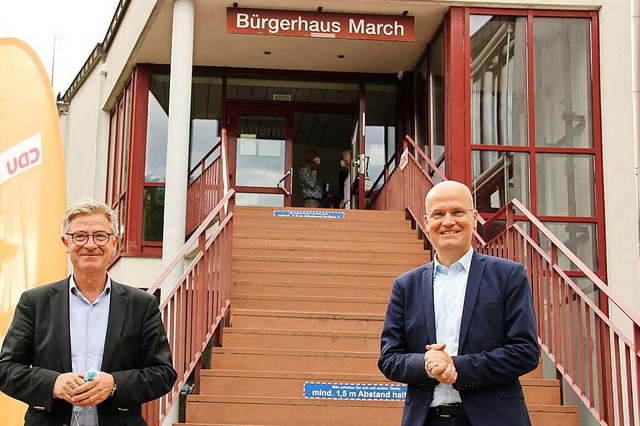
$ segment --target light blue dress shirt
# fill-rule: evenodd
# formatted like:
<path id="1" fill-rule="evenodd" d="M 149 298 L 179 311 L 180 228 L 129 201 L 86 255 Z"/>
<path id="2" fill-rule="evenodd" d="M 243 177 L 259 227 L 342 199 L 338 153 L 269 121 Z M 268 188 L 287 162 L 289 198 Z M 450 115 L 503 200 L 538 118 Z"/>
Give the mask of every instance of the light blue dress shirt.
<path id="1" fill-rule="evenodd" d="M 101 370 L 104 349 L 107 330 L 110 302 L 111 281 L 108 276 L 104 290 L 98 298 L 91 304 L 78 289 L 72 275 L 70 279 L 69 294 L 69 311 L 72 371 L 77 374 L 84 373 L 91 369 Z M 93 406 L 82 410 L 78 416 L 78 422 L 80 426 L 98 426 L 98 418 L 97 407 Z M 75 421 L 73 416 L 71 424 L 75 426 Z"/>
<path id="2" fill-rule="evenodd" d="M 445 352 L 452 356 L 458 356 L 461 321 L 470 266 L 474 250 L 470 248 L 460 259 L 448 268 L 439 263 L 436 255 L 434 259 L 433 299 L 434 305 L 437 343 L 446 343 Z M 440 383 L 435 388 L 431 407 L 461 402 L 460 393 L 451 386 Z"/>

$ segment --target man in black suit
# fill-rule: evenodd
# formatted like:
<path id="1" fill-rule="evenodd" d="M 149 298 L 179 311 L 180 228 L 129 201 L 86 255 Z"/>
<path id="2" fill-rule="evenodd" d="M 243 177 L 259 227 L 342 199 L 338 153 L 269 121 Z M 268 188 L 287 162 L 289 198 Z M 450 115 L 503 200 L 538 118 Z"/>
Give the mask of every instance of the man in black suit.
<path id="1" fill-rule="evenodd" d="M 435 253 L 434 261 L 401 275 L 394 282 L 381 339 L 381 353 L 378 366 L 388 379 L 408 384 L 402 426 L 460 426 L 531 425 L 519 377 L 534 369 L 538 365 L 539 350 L 531 292 L 524 267 L 512 261 L 479 254 L 472 249 L 471 244 L 478 213 L 473 206 L 473 199 L 468 188 L 459 182 L 447 181 L 435 185 L 427 195 L 425 225 Z"/>
<path id="2" fill-rule="evenodd" d="M 119 240 L 117 215 L 106 205 L 93 200 L 83 200 L 69 206 L 61 226 L 62 238 L 73 265 L 73 274 L 61 281 L 37 287 L 23 293 L 18 303 L 12 323 L 5 338 L 0 356 L 0 391 L 29 405 L 25 418 L 25 425 L 80 425 L 84 426 L 145 425 L 141 412 L 141 404 L 160 397 L 170 391 L 177 377 L 172 362 L 170 350 L 156 299 L 142 290 L 114 282 L 106 272 L 116 252 Z M 98 372 L 92 379 L 86 373 L 91 370 Z"/>

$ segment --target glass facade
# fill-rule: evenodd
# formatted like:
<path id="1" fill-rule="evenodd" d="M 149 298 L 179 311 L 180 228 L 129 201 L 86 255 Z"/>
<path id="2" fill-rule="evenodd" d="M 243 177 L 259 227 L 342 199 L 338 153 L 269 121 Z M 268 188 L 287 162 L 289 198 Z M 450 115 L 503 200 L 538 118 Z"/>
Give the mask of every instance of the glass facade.
<path id="1" fill-rule="evenodd" d="M 416 141 L 445 174 L 460 176 L 446 170 L 451 160 L 459 173 L 462 166 L 480 213 L 491 216 L 515 197 L 563 237 L 567 244 L 589 257 L 595 268 L 599 265 L 596 248 L 602 235 L 596 192 L 600 166 L 594 127 L 592 19 L 585 12 L 574 17 L 552 17 L 553 13 L 513 9 L 501 16 L 493 10 L 459 8 L 468 26 L 462 34 L 451 34 L 453 26 L 443 25 L 434 36 L 412 74 L 414 84 L 398 84 L 396 76 L 364 82 L 367 77 L 351 75 L 343 81 L 327 81 L 329 74 L 318 74 L 318 80 L 296 80 L 257 71 L 249 78 L 244 70 L 235 75 L 232 70 L 199 71 L 192 80 L 189 162 L 189 183 L 220 155 L 219 150 L 211 152 L 221 137 L 221 130 L 230 125 L 229 108 L 260 105 L 304 105 L 303 110 L 292 109 L 286 119 L 270 111 L 238 115 L 238 134 L 234 136 L 234 183 L 247 189 L 235 199 L 240 204 L 284 204 L 284 196 L 266 191 L 297 162 L 296 140 L 305 148 L 319 146 L 319 137 L 332 138 L 316 129 L 335 127 L 328 124 L 331 120 L 341 122 L 342 136 L 329 147 L 337 152 L 357 143 L 358 104 L 362 84 L 365 103 L 365 137 L 368 177 L 373 183 L 383 171 L 387 160 L 397 149 L 398 129 L 413 128 Z M 127 210 L 143 219 L 136 229 L 143 242 L 161 243 L 169 113 L 169 77 L 166 72 L 150 72 L 147 66 L 144 94 L 131 92 L 136 85 L 128 84 L 111 112 L 106 197 L 120 212 L 124 230 Z M 146 111 L 146 132 L 140 132 L 142 149 L 132 156 L 132 123 L 145 122 L 132 111 Z M 464 56 L 452 52 L 452 39 L 464 40 Z M 130 179 L 144 182 L 129 199 Z M 456 123 L 463 115 L 452 118 L 446 115 L 464 109 L 464 123 Z M 447 140 L 447 129 L 462 137 L 466 140 Z M 463 63 L 464 73 L 456 73 L 455 65 Z M 451 93 L 464 94 L 465 99 L 452 99 Z M 290 142 L 283 134 L 293 128 Z M 332 163 L 334 155 L 322 153 Z M 305 129 L 315 129 L 306 138 Z M 464 133 L 453 131 L 464 125 Z M 313 127 L 303 122 L 312 118 Z"/>
<path id="2" fill-rule="evenodd" d="M 149 83 L 146 143 L 145 172 L 145 182 L 162 183 L 166 182 L 166 158 L 168 134 L 169 102 L 169 80 L 168 76 L 160 75 L 152 75 Z"/>
<path id="3" fill-rule="evenodd" d="M 435 164 L 446 174 L 446 165 L 444 161 L 445 145 L 445 65 L 444 33 L 442 30 L 434 41 L 429 53 L 430 63 L 429 85 L 430 89 L 430 105 L 429 109 L 430 125 L 431 129 L 430 136 L 430 148 L 428 154 Z"/>
<path id="4" fill-rule="evenodd" d="M 469 19 L 470 51 L 471 175 L 474 198 L 479 211 L 487 216 L 497 211 L 513 198 L 517 198 L 553 232 L 568 247 L 591 268 L 598 270 L 601 263 L 598 257 L 599 221 L 596 200 L 597 166 L 593 127 L 592 23 L 591 19 L 523 15 L 507 16 L 471 14 Z M 569 271 L 576 267 L 561 256 L 561 264 Z M 543 248 L 549 242 L 539 235 Z M 530 35 L 526 28 L 534 29 Z"/>
<path id="5" fill-rule="evenodd" d="M 368 84 L 365 86 L 366 98 L 365 146 L 365 151 L 367 159 L 367 176 L 372 182 L 376 181 L 383 172 L 387 159 L 387 146 L 396 147 L 396 112 L 397 90 L 396 85 Z M 384 183 L 384 179 L 381 179 L 378 184 L 380 186 Z"/>
<path id="6" fill-rule="evenodd" d="M 571 148 L 593 148 L 593 140 L 591 50 L 590 23 L 588 19 L 543 18 L 535 17 L 534 23 L 535 80 L 536 130 L 536 146 Z"/>
<path id="7" fill-rule="evenodd" d="M 480 212 L 495 213 L 515 197 L 526 206 L 530 206 L 529 185 L 529 153 L 503 151 L 472 151 L 472 188 L 475 206 Z"/>
<path id="8" fill-rule="evenodd" d="M 471 76 L 472 144 L 524 146 L 528 144 L 527 135 L 528 114 L 527 105 L 526 18 L 483 15 L 472 15 L 470 20 L 471 50 Z"/>

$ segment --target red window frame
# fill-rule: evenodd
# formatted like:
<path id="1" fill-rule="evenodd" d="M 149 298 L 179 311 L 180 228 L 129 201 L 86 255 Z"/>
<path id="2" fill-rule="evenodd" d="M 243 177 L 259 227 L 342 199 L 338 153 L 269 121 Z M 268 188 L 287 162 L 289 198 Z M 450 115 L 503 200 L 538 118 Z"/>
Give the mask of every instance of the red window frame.
<path id="1" fill-rule="evenodd" d="M 148 67 L 144 65 L 138 65 L 111 113 L 109 146 L 108 151 L 107 196 L 107 202 L 111 207 L 119 210 L 124 204 L 124 232 L 121 243 L 119 255 L 131 257 L 161 257 L 161 243 L 142 241 L 142 223 L 146 143 L 149 77 L 150 73 Z M 124 171 L 123 166 L 124 154 L 123 150 L 125 131 L 128 136 L 128 159 L 125 182 L 122 181 Z M 121 128 L 128 121 L 127 129 Z M 127 111 L 127 101 L 130 106 Z"/>
<path id="2" fill-rule="evenodd" d="M 450 178 L 471 184 L 471 167 L 472 151 L 496 151 L 529 153 L 530 186 L 530 210 L 537 215 L 537 199 L 536 154 L 549 153 L 574 154 L 587 154 L 593 156 L 595 183 L 595 215 L 591 217 L 538 216 L 544 222 L 560 222 L 593 223 L 597 229 L 594 236 L 597 240 L 596 250 L 598 267 L 593 271 L 606 283 L 606 243 L 601 125 L 599 45 L 599 24 L 597 11 L 572 11 L 453 7 L 445 19 L 445 100 L 446 119 L 445 130 L 445 157 L 447 174 Z M 591 24 L 591 52 L 593 131 L 593 148 L 563 148 L 535 146 L 535 93 L 534 76 L 535 64 L 533 36 L 533 26 L 535 17 L 578 18 L 589 19 Z M 471 53 L 468 47 L 470 42 L 469 25 L 471 15 L 490 15 L 519 16 L 527 18 L 527 42 L 528 118 L 528 146 L 481 145 L 471 145 Z M 580 276 L 580 274 L 572 271 L 566 271 L 569 276 Z M 461 56 L 452 52 L 465 52 Z M 515 217 L 523 221 L 525 217 Z"/>

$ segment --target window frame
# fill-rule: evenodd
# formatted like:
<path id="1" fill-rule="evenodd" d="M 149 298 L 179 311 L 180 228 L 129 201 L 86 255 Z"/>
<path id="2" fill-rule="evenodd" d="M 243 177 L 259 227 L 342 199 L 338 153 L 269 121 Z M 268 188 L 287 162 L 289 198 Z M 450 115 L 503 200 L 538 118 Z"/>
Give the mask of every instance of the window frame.
<path id="1" fill-rule="evenodd" d="M 537 201 L 538 194 L 537 181 L 536 154 L 569 154 L 593 156 L 595 184 L 594 189 L 595 215 L 587 217 L 554 216 L 546 215 L 537 217 L 544 222 L 567 222 L 596 224 L 597 229 L 595 235 L 598 267 L 594 271 L 606 284 L 606 243 L 603 170 L 600 97 L 599 28 L 598 11 L 539 10 L 465 7 L 451 8 L 447 18 L 445 52 L 445 73 L 449 87 L 445 87 L 447 103 L 446 146 L 446 169 L 450 171 L 450 178 L 462 181 L 470 185 L 472 180 L 472 151 L 520 152 L 529 154 L 529 181 L 530 210 L 537 215 L 538 208 Z M 471 106 L 471 51 L 465 46 L 470 46 L 470 15 L 496 15 L 526 17 L 527 39 L 527 80 L 528 114 L 527 132 L 528 146 L 471 144 L 472 111 Z M 535 112 L 535 89 L 534 18 L 563 18 L 590 19 L 591 106 L 593 115 L 592 119 L 593 147 L 589 148 L 550 147 L 536 145 Z M 569 276 L 582 276 L 574 271 L 567 271 Z M 525 220 L 524 216 L 516 215 L 513 220 Z M 451 84 L 458 81 L 462 77 L 464 84 Z M 452 55 L 457 51 L 463 51 L 464 55 Z M 493 215 L 489 213 L 480 215 L 486 218 Z M 456 99 L 464 99 L 464 102 L 455 102 Z"/>

